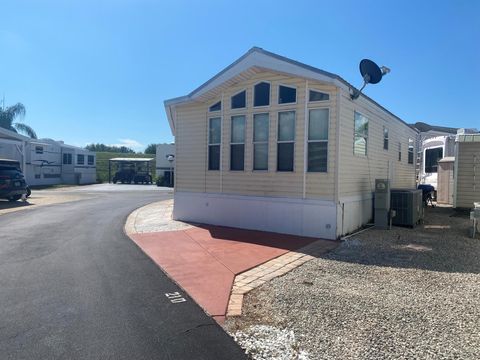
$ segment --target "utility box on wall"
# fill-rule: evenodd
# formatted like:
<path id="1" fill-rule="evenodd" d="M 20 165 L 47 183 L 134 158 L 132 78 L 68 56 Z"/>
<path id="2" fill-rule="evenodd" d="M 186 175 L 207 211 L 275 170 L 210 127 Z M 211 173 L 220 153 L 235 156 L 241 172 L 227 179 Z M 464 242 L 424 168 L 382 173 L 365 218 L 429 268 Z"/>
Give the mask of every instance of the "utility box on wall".
<path id="1" fill-rule="evenodd" d="M 389 227 L 390 197 L 390 181 L 387 179 L 375 179 L 375 197 L 374 201 L 375 217 L 375 226 L 379 228 L 386 229 Z"/>

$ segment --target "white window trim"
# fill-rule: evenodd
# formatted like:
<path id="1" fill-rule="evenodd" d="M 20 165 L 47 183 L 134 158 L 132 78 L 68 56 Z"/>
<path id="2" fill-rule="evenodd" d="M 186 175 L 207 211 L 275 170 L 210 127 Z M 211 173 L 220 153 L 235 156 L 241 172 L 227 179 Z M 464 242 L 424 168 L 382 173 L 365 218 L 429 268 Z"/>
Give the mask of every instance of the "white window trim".
<path id="1" fill-rule="evenodd" d="M 298 104 L 298 89 L 296 86 L 287 84 L 279 83 L 277 86 L 277 105 L 280 106 L 289 106 Z M 295 98 L 295 102 L 284 103 L 280 103 L 280 87 L 286 87 L 291 89 L 295 89 L 296 93 Z"/>
<path id="2" fill-rule="evenodd" d="M 295 151 L 296 145 L 295 147 L 296 137 L 296 121 L 297 123 L 296 110 L 289 109 L 291 110 L 284 109 L 286 110 L 277 111 L 276 136 L 276 172 L 283 173 L 294 173 L 296 172 Z M 284 141 L 280 141 L 278 138 L 279 132 L 279 121 L 280 113 L 284 113 L 286 112 L 293 112 L 294 114 L 294 124 L 293 128 L 294 128 L 293 140 Z M 280 143 L 293 143 L 293 169 L 292 171 L 288 171 L 278 170 L 278 144 L 282 144 Z"/>
<path id="3" fill-rule="evenodd" d="M 356 154 L 355 151 L 355 137 L 356 132 L 355 127 L 355 113 L 357 113 L 361 115 L 367 119 L 368 121 L 368 125 L 370 125 L 370 118 L 362 113 L 362 112 L 355 110 L 354 111 L 354 116 L 353 118 L 354 122 L 354 126 L 353 131 L 354 129 L 353 144 L 353 154 L 354 156 L 363 157 L 368 157 L 369 151 L 369 138 L 370 138 L 369 134 L 370 126 L 368 126 L 367 134 L 366 139 L 366 153 L 364 154 Z"/>
<path id="4" fill-rule="evenodd" d="M 221 100 L 220 100 L 216 101 L 215 101 L 208 105 L 207 110 L 208 114 L 209 113 L 215 114 L 222 111 L 224 105 Z M 210 107 L 218 103 L 219 102 L 220 102 L 221 106 L 220 104 L 220 109 L 218 110 L 210 111 Z"/>
<path id="5" fill-rule="evenodd" d="M 330 107 L 322 106 L 324 107 L 319 107 L 309 108 L 307 109 L 308 113 L 308 125 L 307 130 L 308 128 L 307 137 L 307 173 L 327 173 L 329 172 L 328 159 L 329 155 L 328 148 L 328 144 L 330 137 L 331 114 Z M 317 110 L 319 109 L 327 109 L 328 111 L 328 125 L 327 140 L 310 140 L 309 137 L 310 114 L 310 110 Z M 327 171 L 309 171 L 308 168 L 308 144 L 311 143 L 319 143 L 322 142 L 326 142 L 327 144 Z"/>
<path id="6" fill-rule="evenodd" d="M 331 93 L 327 91 L 314 88 L 308 88 L 308 98 L 306 99 L 307 103 L 322 103 L 330 102 L 332 97 L 332 95 Z M 313 91 L 323 93 L 328 95 L 330 99 L 326 100 L 318 100 L 310 101 L 310 91 Z"/>
<path id="7" fill-rule="evenodd" d="M 220 171 L 221 167 L 221 163 L 222 157 L 221 158 L 222 146 L 221 147 L 222 139 L 222 117 L 220 116 L 214 116 L 212 117 L 208 117 L 207 130 L 207 135 L 208 133 L 207 139 L 208 143 L 207 144 L 208 147 L 207 152 L 207 163 L 206 165 L 207 171 Z M 219 169 L 210 169 L 209 166 L 209 162 L 210 146 L 218 146 L 216 145 L 220 146 L 220 152 Z M 220 142 L 218 143 L 210 143 L 210 123 L 212 119 L 220 119 Z"/>
<path id="8" fill-rule="evenodd" d="M 239 91 L 230 96 L 230 110 L 233 112 L 239 111 L 243 113 L 248 106 L 248 93 L 246 88 L 244 89 Z M 238 95 L 243 92 L 245 92 L 245 107 L 237 108 L 232 108 L 232 98 L 237 95 Z"/>
<path id="9" fill-rule="evenodd" d="M 252 171 L 255 172 L 268 172 L 269 170 L 269 160 L 270 156 L 269 152 L 270 132 L 271 123 L 270 118 L 270 113 L 268 112 L 260 112 L 258 113 L 254 113 L 252 116 Z M 261 115 L 264 114 L 268 115 L 268 136 L 266 141 L 255 141 L 255 115 Z M 255 145 L 257 145 L 258 144 L 267 144 L 267 169 L 255 169 Z"/>
<path id="10" fill-rule="evenodd" d="M 230 161 L 229 171 L 236 172 L 240 172 L 245 171 L 245 163 L 246 143 L 246 136 L 247 118 L 246 114 L 236 114 L 230 116 L 230 152 L 230 156 L 229 163 Z M 244 159 L 243 170 L 232 170 L 231 165 L 232 167 L 231 160 L 231 151 L 232 145 L 243 145 L 244 147 Z M 232 135 L 233 125 L 232 127 L 233 121 L 233 117 L 241 117 L 239 116 L 243 116 L 244 120 L 244 127 L 243 142 L 232 142 Z"/>
<path id="11" fill-rule="evenodd" d="M 263 80 L 262 80 L 252 85 L 252 108 L 258 109 L 267 108 L 271 106 L 272 104 L 272 82 Z M 270 104 L 266 105 L 255 106 L 255 87 L 262 83 L 267 83 L 270 85 L 269 96 L 269 103 Z"/>

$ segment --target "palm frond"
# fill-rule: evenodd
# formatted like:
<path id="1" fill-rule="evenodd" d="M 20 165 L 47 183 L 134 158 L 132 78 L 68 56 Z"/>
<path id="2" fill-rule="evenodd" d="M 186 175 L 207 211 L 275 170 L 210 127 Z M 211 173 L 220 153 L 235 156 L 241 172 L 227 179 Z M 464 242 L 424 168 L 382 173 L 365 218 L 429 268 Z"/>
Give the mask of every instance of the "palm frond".
<path id="1" fill-rule="evenodd" d="M 37 139 L 37 136 L 34 130 L 29 126 L 23 123 L 17 123 L 19 122 L 15 123 L 14 122 L 13 126 L 17 131 L 18 132 L 22 133 L 34 139 Z"/>

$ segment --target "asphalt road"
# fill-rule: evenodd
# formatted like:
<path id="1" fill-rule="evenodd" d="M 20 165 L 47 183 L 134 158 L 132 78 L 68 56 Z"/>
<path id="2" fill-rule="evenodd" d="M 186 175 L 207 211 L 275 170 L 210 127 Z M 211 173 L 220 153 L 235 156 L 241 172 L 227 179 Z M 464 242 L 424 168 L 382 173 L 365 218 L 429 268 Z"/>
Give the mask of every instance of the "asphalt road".
<path id="1" fill-rule="evenodd" d="M 245 355 L 232 339 L 148 258 L 136 246 L 122 231 L 127 215 L 136 208 L 151 202 L 172 197 L 171 193 L 152 187 L 128 187 L 120 185 L 114 187 L 106 185 L 61 190 L 67 192 L 77 192 L 85 195 L 85 199 L 75 202 L 39 207 L 35 209 L 0 215 L 0 359 L 183 359 L 244 359 Z M 176 300 L 172 303 L 166 294 L 178 292 L 186 301 Z"/>

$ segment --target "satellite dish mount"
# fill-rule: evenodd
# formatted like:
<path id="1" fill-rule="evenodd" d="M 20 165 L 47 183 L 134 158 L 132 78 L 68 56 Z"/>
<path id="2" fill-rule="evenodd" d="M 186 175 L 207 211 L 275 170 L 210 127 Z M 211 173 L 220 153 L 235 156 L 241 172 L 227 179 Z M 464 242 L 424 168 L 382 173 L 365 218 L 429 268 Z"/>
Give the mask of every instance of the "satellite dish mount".
<path id="1" fill-rule="evenodd" d="M 359 69 L 362 76 L 364 82 L 360 90 L 355 89 L 351 89 L 351 99 L 354 100 L 358 98 L 363 90 L 367 84 L 376 84 L 380 82 L 383 76 L 389 73 L 390 69 L 384 66 L 380 67 L 374 62 L 368 59 L 362 59 L 359 65 Z"/>

